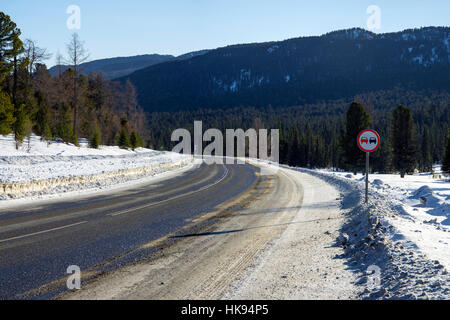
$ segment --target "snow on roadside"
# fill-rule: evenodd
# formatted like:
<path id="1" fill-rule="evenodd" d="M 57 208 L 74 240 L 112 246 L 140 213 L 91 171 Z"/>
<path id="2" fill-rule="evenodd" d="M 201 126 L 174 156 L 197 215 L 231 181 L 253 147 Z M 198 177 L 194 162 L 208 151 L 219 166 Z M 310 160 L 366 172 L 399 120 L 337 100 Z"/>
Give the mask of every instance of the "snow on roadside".
<path id="1" fill-rule="evenodd" d="M 389 174 L 371 174 L 369 177 L 369 183 L 370 193 L 376 193 L 377 197 L 387 199 L 396 210 L 397 214 L 392 217 L 386 217 L 390 224 L 395 227 L 397 233 L 406 239 L 403 241 L 411 241 L 418 250 L 426 254 L 430 259 L 437 260 L 450 271 L 450 180 L 443 178 L 434 180 L 431 174 L 425 174 L 407 175 L 402 179 L 399 175 Z M 345 178 L 351 181 L 357 181 L 362 179 L 362 175 L 355 176 L 348 173 L 335 173 L 331 173 Z"/>
<path id="2" fill-rule="evenodd" d="M 0 200 L 39 196 L 43 196 L 50 193 L 58 193 L 93 188 L 102 189 L 110 186 L 156 174 L 169 170 L 170 166 L 181 167 L 192 160 L 187 157 L 177 153 L 156 151 L 149 149 L 139 148 L 134 151 L 121 149 L 113 146 L 101 146 L 97 149 L 88 148 L 85 142 L 80 143 L 80 147 L 60 142 L 52 142 L 48 143 L 33 135 L 29 145 L 26 140 L 17 151 L 12 136 L 8 136 L 0 136 L 0 183 L 4 189 L 0 191 Z M 29 186 L 31 180 L 37 187 Z"/>
<path id="3" fill-rule="evenodd" d="M 371 175 L 369 204 L 364 204 L 364 180 L 362 175 L 354 176 L 348 173 L 339 173 L 322 170 L 297 169 L 319 177 L 339 188 L 341 192 L 342 211 L 347 215 L 347 222 L 343 227 L 341 235 L 337 240 L 337 244 L 343 246 L 346 252 L 345 256 L 350 268 L 361 274 L 359 285 L 365 285 L 377 277 L 367 271 L 379 272 L 381 284 L 370 289 L 366 288 L 361 298 L 378 299 L 450 299 L 449 253 L 450 233 L 448 222 L 448 210 L 448 197 L 450 183 L 443 180 L 435 180 L 421 176 L 410 176 L 403 180 L 393 175 Z M 419 198 L 427 197 L 426 204 Z M 423 187 L 426 181 L 429 188 Z M 447 215 L 441 213 L 447 211 Z"/>

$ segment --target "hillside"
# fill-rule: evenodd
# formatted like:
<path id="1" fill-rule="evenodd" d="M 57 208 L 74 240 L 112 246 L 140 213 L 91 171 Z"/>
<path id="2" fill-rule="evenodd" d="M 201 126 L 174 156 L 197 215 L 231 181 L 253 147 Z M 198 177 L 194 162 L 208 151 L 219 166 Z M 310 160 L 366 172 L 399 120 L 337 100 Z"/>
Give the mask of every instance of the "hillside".
<path id="1" fill-rule="evenodd" d="M 450 89 L 450 62 L 449 27 L 428 27 L 419 29 L 411 29 L 396 33 L 376 34 L 357 28 L 333 32 L 320 36 L 295 38 L 283 41 L 229 46 L 209 51 L 205 54 L 186 60 L 170 61 L 144 68 L 118 80 L 125 81 L 129 78 L 137 90 L 139 103 L 147 112 L 186 110 L 202 108 L 225 108 L 239 106 L 283 106 L 298 105 L 348 97 L 361 93 L 398 87 L 409 90 L 437 89 L 446 91 Z"/>
<path id="2" fill-rule="evenodd" d="M 210 50 L 200 50 L 183 54 L 178 56 L 153 54 L 141 55 L 126 57 L 119 57 L 95 60 L 84 63 L 80 65 L 80 69 L 83 74 L 87 75 L 90 73 L 101 73 L 106 79 L 113 79 L 122 77 L 130 74 L 137 70 L 168 61 L 177 60 L 184 60 L 205 54 Z M 49 71 L 52 76 L 56 75 L 59 72 L 63 72 L 70 66 L 64 65 L 57 65 L 50 68 Z"/>
<path id="3" fill-rule="evenodd" d="M 104 78 L 112 79 L 125 76 L 137 70 L 156 64 L 174 59 L 176 57 L 169 55 L 147 54 L 149 55 L 142 55 L 127 57 L 122 57 L 103 59 L 95 60 L 81 64 L 80 69 L 83 74 L 87 75 L 90 73 L 101 73 L 106 77 Z M 60 68 L 61 72 L 64 72 L 69 66 L 62 65 L 62 66 L 57 65 L 50 68 L 49 70 L 50 74 L 54 76 L 58 73 Z"/>

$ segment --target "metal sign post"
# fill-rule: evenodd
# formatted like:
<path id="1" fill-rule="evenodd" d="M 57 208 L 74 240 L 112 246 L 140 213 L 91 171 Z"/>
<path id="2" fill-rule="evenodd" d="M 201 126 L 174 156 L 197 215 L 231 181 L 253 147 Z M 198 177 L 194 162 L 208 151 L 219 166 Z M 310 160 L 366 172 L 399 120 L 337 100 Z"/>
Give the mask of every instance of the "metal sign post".
<path id="1" fill-rule="evenodd" d="M 368 203 L 368 185 L 369 167 L 369 152 L 366 152 L 366 165 L 365 169 L 366 173 L 365 184 L 365 203 Z"/>
<path id="2" fill-rule="evenodd" d="M 366 153 L 365 180 L 365 203 L 368 203 L 368 187 L 369 165 L 369 156 L 370 152 L 377 150 L 380 144 L 380 137 L 376 131 L 369 129 L 367 129 L 360 132 L 357 139 L 357 144 L 360 149 Z"/>

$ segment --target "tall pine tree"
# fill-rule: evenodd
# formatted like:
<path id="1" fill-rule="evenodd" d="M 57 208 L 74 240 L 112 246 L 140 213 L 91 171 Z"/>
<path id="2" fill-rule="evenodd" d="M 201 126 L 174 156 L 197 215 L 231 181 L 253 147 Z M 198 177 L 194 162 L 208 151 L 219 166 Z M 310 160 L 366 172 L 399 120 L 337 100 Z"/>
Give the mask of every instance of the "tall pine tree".
<path id="1" fill-rule="evenodd" d="M 121 126 L 122 128 L 118 139 L 118 143 L 119 147 L 125 149 L 129 147 L 130 145 L 130 143 L 128 131 L 128 119 L 126 118 L 121 118 Z"/>
<path id="2" fill-rule="evenodd" d="M 5 77 L 10 74 L 13 70 L 13 65 L 14 57 L 17 53 L 18 46 L 19 42 L 20 31 L 17 26 L 10 18 L 11 17 L 7 15 L 3 12 L 0 12 L 0 83 L 4 81 Z"/>
<path id="3" fill-rule="evenodd" d="M 290 134 L 290 141 L 288 153 L 288 164 L 291 166 L 296 166 L 301 165 L 299 160 L 301 157 L 301 153 L 299 147 L 299 136 L 297 128 L 293 129 Z"/>
<path id="4" fill-rule="evenodd" d="M 365 154 L 358 148 L 357 143 L 357 138 L 359 133 L 363 130 L 368 128 L 371 122 L 370 116 L 365 110 L 363 105 L 354 101 L 350 106 L 347 112 L 346 117 L 346 130 L 343 138 L 342 145 L 344 151 L 345 163 L 346 167 L 351 170 L 356 174 L 357 170 L 363 168 L 364 158 L 365 160 Z"/>
<path id="5" fill-rule="evenodd" d="M 392 136 L 393 158 L 393 163 L 395 168 L 400 171 L 400 176 L 404 179 L 405 173 L 412 173 L 416 167 L 417 161 L 416 157 L 417 155 L 417 149 L 415 133 L 415 127 L 410 109 L 404 106 L 400 105 L 393 111 L 392 120 Z"/>
<path id="6" fill-rule="evenodd" d="M 5 93 L 0 91 L 0 134 L 2 135 L 6 135 L 11 133 L 12 131 L 12 127 L 15 120 L 13 116 L 14 111 L 14 107 L 12 103 L 9 95 Z"/>
<path id="7" fill-rule="evenodd" d="M 15 90 L 17 86 L 17 71 L 14 67 L 17 63 L 17 57 L 21 50 L 20 31 L 10 17 L 3 12 L 0 12 L 0 89 L 3 87 L 3 83 L 6 77 L 13 71 L 15 75 L 13 89 Z M 15 118 L 15 92 L 11 95 L 7 93 L 0 92 L 0 134 L 8 134 L 12 132 L 14 128 Z"/>
<path id="8" fill-rule="evenodd" d="M 423 172 L 431 172 L 432 170 L 432 165 L 433 163 L 431 153 L 431 149 L 430 142 L 431 144 L 430 134 L 428 126 L 425 126 L 423 131 L 421 147 L 420 162 L 419 170 Z"/>
<path id="9" fill-rule="evenodd" d="M 60 138 L 67 143 L 72 142 L 73 142 L 74 132 L 73 134 L 72 114 L 69 107 L 68 109 L 67 105 L 63 105 L 64 110 L 65 110 L 61 120 L 58 125 L 57 129 L 57 133 L 59 137 Z"/>
<path id="10" fill-rule="evenodd" d="M 449 129 L 447 134 L 445 150 L 444 151 L 442 166 L 442 171 L 445 173 L 450 174 L 450 129 Z"/>
<path id="11" fill-rule="evenodd" d="M 14 132 L 16 145 L 16 149 L 18 149 L 21 143 L 23 142 L 24 138 L 31 135 L 31 130 L 32 126 L 31 121 L 27 113 L 24 105 L 23 104 L 21 105 L 16 107 L 15 115 L 16 119 L 14 126 Z"/>

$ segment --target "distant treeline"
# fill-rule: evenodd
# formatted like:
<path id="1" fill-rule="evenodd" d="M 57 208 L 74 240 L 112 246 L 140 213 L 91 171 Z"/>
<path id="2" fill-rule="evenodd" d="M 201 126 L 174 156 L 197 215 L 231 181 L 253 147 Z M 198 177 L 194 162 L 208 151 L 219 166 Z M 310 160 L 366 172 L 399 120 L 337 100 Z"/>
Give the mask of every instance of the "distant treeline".
<path id="1" fill-rule="evenodd" d="M 193 122 L 200 119 L 203 123 L 203 130 L 210 128 L 219 128 L 223 133 L 227 129 L 280 128 L 280 162 L 296 166 L 315 168 L 338 168 L 355 171 L 363 169 L 364 164 L 361 160 L 364 155 L 356 146 L 356 131 L 370 126 L 378 131 L 381 137 L 381 147 L 371 155 L 371 170 L 379 172 L 391 172 L 400 170 L 395 155 L 395 137 L 394 110 L 401 104 L 411 111 L 411 124 L 405 134 L 410 134 L 412 164 L 407 164 L 407 173 L 416 168 L 422 171 L 431 171 L 432 163 L 442 163 L 450 121 L 450 94 L 446 92 L 428 91 L 417 92 L 393 89 L 388 91 L 379 91 L 362 94 L 352 98 L 325 102 L 317 104 L 282 108 L 272 108 L 258 109 L 250 107 L 241 107 L 224 110 L 203 109 L 194 111 L 165 112 L 156 112 L 149 114 L 151 133 L 150 139 L 152 146 L 157 149 L 171 149 L 176 143 L 170 141 L 172 131 L 177 128 L 187 128 L 193 135 Z M 367 120 L 362 116 L 353 120 L 348 114 L 352 101 L 359 103 L 367 115 Z M 408 122 L 408 112 L 400 115 L 401 120 Z M 355 158 L 351 153 L 357 153 Z M 355 147 L 353 149 L 345 144 Z"/>
<path id="2" fill-rule="evenodd" d="M 64 63 L 70 67 L 52 77 L 43 62 L 52 56 L 45 49 L 38 47 L 34 41 L 28 39 L 23 42 L 20 38 L 20 30 L 7 14 L 0 12 L 0 134 L 4 135 L 14 133 L 17 148 L 23 140 L 33 132 L 47 140 L 58 138 L 78 145 L 78 138 L 88 138 L 92 147 L 97 147 L 100 143 L 110 145 L 116 144 L 122 147 L 136 147 L 145 145 L 141 136 L 148 134 L 145 113 L 138 107 L 134 87 L 128 82 L 123 84 L 105 80 L 99 75 L 91 74 L 86 76 L 81 73 L 80 64 L 87 60 L 88 56 L 77 34 L 73 34 L 67 46 L 67 54 L 65 58 L 57 54 L 58 65 Z"/>

